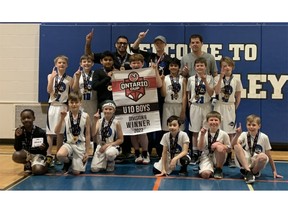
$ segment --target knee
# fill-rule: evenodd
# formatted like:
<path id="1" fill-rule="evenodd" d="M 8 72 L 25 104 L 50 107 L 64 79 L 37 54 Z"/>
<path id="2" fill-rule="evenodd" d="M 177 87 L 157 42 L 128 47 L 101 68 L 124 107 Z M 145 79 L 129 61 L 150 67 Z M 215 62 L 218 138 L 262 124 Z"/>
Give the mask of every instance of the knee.
<path id="1" fill-rule="evenodd" d="M 268 158 L 266 154 L 264 153 L 260 153 L 257 158 L 259 163 L 264 164 L 265 164 Z"/>
<path id="2" fill-rule="evenodd" d="M 91 172 L 95 173 L 100 172 L 101 169 L 96 167 L 91 167 Z"/>

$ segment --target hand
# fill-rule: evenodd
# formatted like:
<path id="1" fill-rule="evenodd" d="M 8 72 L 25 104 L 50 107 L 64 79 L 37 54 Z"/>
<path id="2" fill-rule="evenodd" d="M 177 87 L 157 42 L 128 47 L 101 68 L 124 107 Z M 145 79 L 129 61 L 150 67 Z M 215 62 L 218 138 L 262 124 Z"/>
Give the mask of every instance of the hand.
<path id="1" fill-rule="evenodd" d="M 138 36 L 138 38 L 142 39 L 145 38 L 146 34 L 150 31 L 149 30 L 148 28 L 145 32 L 140 32 Z"/>
<path id="2" fill-rule="evenodd" d="M 79 80 L 81 76 L 81 74 L 80 67 L 74 74 L 74 76 L 77 77 L 75 78 Z"/>
<path id="3" fill-rule="evenodd" d="M 67 113 L 67 111 L 66 110 L 62 110 L 60 113 L 61 117 L 61 119 L 64 119 L 66 117 Z"/>
<path id="4" fill-rule="evenodd" d="M 91 32 L 86 35 L 86 42 L 91 42 L 94 34 L 94 28 L 92 28 Z"/>
<path id="5" fill-rule="evenodd" d="M 88 158 L 88 153 L 86 151 L 85 153 L 82 160 L 83 164 L 85 164 L 87 162 Z"/>
<path id="6" fill-rule="evenodd" d="M 157 177 L 165 177 L 169 176 L 166 172 L 165 170 L 163 171 L 159 174 L 154 175 Z"/>
<path id="7" fill-rule="evenodd" d="M 46 146 L 45 145 L 43 142 L 39 147 L 40 150 L 44 150 Z"/>
<path id="8" fill-rule="evenodd" d="M 20 124 L 18 128 L 16 128 L 15 133 L 15 134 L 17 137 L 23 134 L 23 130 L 22 129 Z"/>
<path id="9" fill-rule="evenodd" d="M 93 116 L 94 120 L 97 121 L 100 119 L 100 112 L 99 114 L 100 110 L 99 108 L 97 111 Z"/>
<path id="10" fill-rule="evenodd" d="M 242 133 L 242 129 L 241 124 L 240 122 L 238 128 L 236 128 L 235 132 L 237 133 L 235 134 L 239 134 L 238 135 Z"/>

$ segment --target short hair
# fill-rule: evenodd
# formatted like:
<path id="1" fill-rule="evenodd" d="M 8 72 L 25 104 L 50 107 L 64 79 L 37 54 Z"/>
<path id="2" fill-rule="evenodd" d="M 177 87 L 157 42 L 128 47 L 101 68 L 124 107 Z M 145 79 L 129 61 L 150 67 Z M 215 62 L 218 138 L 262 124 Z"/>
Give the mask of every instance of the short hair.
<path id="1" fill-rule="evenodd" d="M 111 57 L 113 60 L 114 62 L 115 60 L 114 54 L 110 51 L 103 51 L 105 52 L 101 53 L 100 59 L 102 60 L 103 59 L 106 57 Z"/>
<path id="2" fill-rule="evenodd" d="M 93 56 L 91 55 L 87 55 L 85 54 L 80 57 L 80 62 L 81 64 L 82 60 L 89 60 L 93 61 Z"/>
<path id="3" fill-rule="evenodd" d="M 127 44 L 129 40 L 127 39 L 129 38 L 123 35 L 121 35 L 117 37 L 116 40 L 116 44 L 120 38 L 123 38 L 127 40 Z"/>
<path id="4" fill-rule="evenodd" d="M 68 101 L 82 101 L 82 94 L 79 92 L 77 91 L 73 91 L 75 92 L 71 92 L 68 96 Z"/>
<path id="5" fill-rule="evenodd" d="M 142 54 L 136 53 L 134 54 L 132 54 L 129 58 L 129 62 L 131 63 L 133 61 L 142 61 L 140 62 L 144 63 L 144 56 Z"/>
<path id="6" fill-rule="evenodd" d="M 220 59 L 220 67 L 222 67 L 222 63 L 225 62 L 230 66 L 232 66 L 234 70 L 235 66 L 235 63 L 232 58 L 231 58 L 227 56 L 223 57 Z"/>
<path id="7" fill-rule="evenodd" d="M 261 125 L 261 118 L 258 116 L 254 114 L 249 114 L 251 115 L 248 115 L 246 119 L 246 123 L 251 122 L 255 122 L 259 125 Z"/>
<path id="8" fill-rule="evenodd" d="M 199 38 L 200 42 L 203 43 L 203 37 L 199 34 L 192 34 L 190 37 L 189 43 L 190 43 L 192 39 Z"/>
<path id="9" fill-rule="evenodd" d="M 68 63 L 68 57 L 64 55 L 61 55 L 57 56 L 54 60 L 54 64 L 56 64 L 59 59 L 64 59 L 62 60 L 66 61 L 67 65 Z"/>
<path id="10" fill-rule="evenodd" d="M 219 112 L 215 111 L 213 111 L 209 112 L 206 116 L 206 121 L 208 122 L 209 119 L 213 117 L 214 117 L 218 118 L 221 122 L 221 114 Z"/>
<path id="11" fill-rule="evenodd" d="M 174 57 L 175 58 L 171 58 L 169 61 L 169 66 L 171 64 L 175 64 L 179 66 L 180 68 L 181 66 L 181 62 L 178 58 Z"/>
<path id="12" fill-rule="evenodd" d="M 20 116 L 21 117 L 24 112 L 30 112 L 34 118 L 35 116 L 35 112 L 31 109 L 25 109 L 21 111 Z"/>
<path id="13" fill-rule="evenodd" d="M 180 117 L 176 116 L 177 115 L 174 115 L 170 116 L 167 120 L 167 125 L 173 121 L 176 120 L 178 123 L 180 127 L 182 123 L 182 121 L 181 123 Z"/>
<path id="14" fill-rule="evenodd" d="M 204 63 L 207 68 L 207 62 L 205 58 L 204 57 L 200 57 L 196 59 L 194 63 L 194 67 L 197 63 Z"/>

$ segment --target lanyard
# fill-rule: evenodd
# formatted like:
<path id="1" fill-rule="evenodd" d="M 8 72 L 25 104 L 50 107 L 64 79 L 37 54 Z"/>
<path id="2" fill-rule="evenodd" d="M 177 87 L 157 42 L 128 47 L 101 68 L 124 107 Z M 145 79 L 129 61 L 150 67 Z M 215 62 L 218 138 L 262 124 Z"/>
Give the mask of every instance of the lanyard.
<path id="1" fill-rule="evenodd" d="M 170 151 L 171 159 L 174 158 L 174 157 L 176 153 L 177 148 L 175 147 L 177 147 L 179 132 L 178 132 L 175 137 L 175 139 L 173 139 L 173 137 L 171 133 L 170 134 L 169 138 L 170 140 Z"/>
<path id="2" fill-rule="evenodd" d="M 259 130 L 255 136 L 253 143 L 253 147 L 251 144 L 251 136 L 249 132 L 247 134 L 248 147 L 249 147 L 250 154 L 252 157 L 255 151 L 255 146 L 257 145 L 259 134 Z"/>
<path id="3" fill-rule="evenodd" d="M 91 70 L 87 76 L 86 77 L 86 73 L 82 71 L 82 74 L 84 86 L 84 90 L 88 91 L 89 89 L 89 81 L 92 75 L 92 71 Z"/>
<path id="4" fill-rule="evenodd" d="M 105 118 L 103 118 L 101 128 L 101 133 L 102 141 L 104 141 L 105 143 L 107 137 L 108 138 L 110 136 L 109 131 L 111 125 L 115 117 L 115 115 L 113 115 L 113 117 L 108 121 L 108 125 L 104 126 L 106 121 Z"/>
<path id="5" fill-rule="evenodd" d="M 58 84 L 58 80 L 59 76 L 57 75 L 55 79 L 55 87 L 54 85 L 55 90 L 55 94 L 58 94 L 59 90 L 61 93 L 61 86 L 66 76 L 66 73 L 64 73 L 59 82 Z"/>
<path id="6" fill-rule="evenodd" d="M 28 151 L 29 151 L 32 145 L 32 141 L 35 129 L 35 126 L 33 126 L 31 133 L 27 131 L 26 131 L 25 127 L 23 128 L 24 136 L 25 144 L 24 149 Z"/>
<path id="7" fill-rule="evenodd" d="M 81 115 L 81 111 L 78 112 L 78 114 L 76 122 L 74 122 L 73 116 L 71 111 L 70 110 L 69 114 L 71 126 L 71 129 L 73 136 L 79 136 L 80 134 L 81 129 L 80 126 Z"/>
<path id="8" fill-rule="evenodd" d="M 212 144 L 215 142 L 216 142 L 217 139 L 219 134 L 219 129 L 217 130 L 212 140 L 212 136 L 210 132 L 210 128 L 208 131 L 208 146 L 209 154 L 213 153 L 213 151 L 211 149 Z"/>

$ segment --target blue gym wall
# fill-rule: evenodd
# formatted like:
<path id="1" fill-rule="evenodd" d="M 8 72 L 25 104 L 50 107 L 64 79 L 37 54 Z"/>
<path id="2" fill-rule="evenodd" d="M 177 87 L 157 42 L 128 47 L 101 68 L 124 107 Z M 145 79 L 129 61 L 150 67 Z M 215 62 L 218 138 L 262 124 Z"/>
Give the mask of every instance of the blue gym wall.
<path id="1" fill-rule="evenodd" d="M 288 130 L 286 125 L 288 104 L 287 95 L 288 63 L 287 65 L 288 53 L 288 23 L 42 23 L 40 29 L 39 91 L 39 102 L 48 102 L 48 95 L 46 91 L 47 81 L 47 76 L 51 71 L 54 65 L 53 59 L 58 55 L 63 54 L 69 57 L 69 65 L 66 73 L 72 76 L 79 66 L 79 58 L 84 53 L 85 37 L 94 27 L 94 37 L 92 43 L 92 50 L 95 52 L 101 52 L 107 50 L 115 50 L 114 45 L 116 38 L 120 35 L 124 35 L 128 37 L 131 45 L 137 37 L 139 32 L 149 30 L 147 35 L 142 44 L 145 49 L 150 49 L 153 43 L 153 39 L 158 35 L 163 35 L 166 37 L 169 49 L 167 51 L 171 56 L 180 58 L 190 50 L 188 46 L 190 34 L 200 34 L 204 37 L 205 50 L 214 55 L 218 65 L 218 70 L 220 70 L 219 61 L 222 56 L 228 56 L 233 58 L 236 64 L 234 74 L 241 77 L 244 89 L 240 106 L 237 112 L 237 122 L 241 122 L 243 130 L 246 130 L 245 123 L 246 116 L 252 113 L 260 115 L 262 119 L 262 131 L 269 135 L 271 142 L 283 145 L 288 145 Z M 95 69 L 101 67 L 98 65 L 94 65 Z M 280 80 L 282 83 L 276 83 Z"/>

